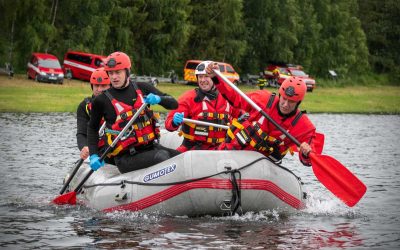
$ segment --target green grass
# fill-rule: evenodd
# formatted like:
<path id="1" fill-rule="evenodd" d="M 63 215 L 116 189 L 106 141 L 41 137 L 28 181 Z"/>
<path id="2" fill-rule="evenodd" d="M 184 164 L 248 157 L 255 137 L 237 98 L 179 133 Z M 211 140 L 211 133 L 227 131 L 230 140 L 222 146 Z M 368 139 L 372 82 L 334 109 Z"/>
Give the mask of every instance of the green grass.
<path id="1" fill-rule="evenodd" d="M 387 74 L 367 74 L 365 75 L 358 75 L 347 78 L 338 78 L 337 80 L 325 79 L 317 79 L 318 86 L 321 87 L 338 87 L 361 86 L 400 86 L 400 84 L 398 81 L 394 80 L 394 78 Z"/>
<path id="2" fill-rule="evenodd" d="M 313 113 L 319 113 L 323 112 L 330 113 L 364 113 L 387 114 L 400 114 L 400 87 L 390 86 L 369 87 L 363 86 L 349 86 L 351 87 L 335 88 L 318 88 L 312 93 L 307 94 L 303 102 L 302 107 Z"/>
<path id="3" fill-rule="evenodd" d="M 371 77 L 368 77 L 358 84 L 353 81 L 352 84 L 346 84 L 344 80 L 337 82 L 321 82 L 321 86 L 317 87 L 313 92 L 307 94 L 300 108 L 305 109 L 311 113 L 346 113 L 389 114 L 400 114 L 400 86 L 389 85 L 380 83 L 381 79 L 375 80 Z M 78 105 L 85 97 L 91 95 L 91 91 L 89 83 L 75 80 L 65 80 L 63 85 L 39 83 L 27 79 L 22 75 L 18 75 L 9 80 L 6 76 L 0 76 L 0 112 L 75 112 Z M 196 86 L 191 86 L 162 83 L 157 87 L 162 91 L 168 93 L 176 98 L 186 91 Z M 245 92 L 257 90 L 257 88 L 252 86 L 239 86 Z M 153 108 L 158 111 L 166 112 L 161 106 L 157 105 Z M 277 89 L 268 88 L 268 90 L 277 91 Z M 368 79 L 376 83 L 368 83 Z"/>
<path id="4" fill-rule="evenodd" d="M 7 77 L 1 76 L 0 79 L 0 112 L 75 112 L 80 100 L 89 95 L 91 91 L 89 84 L 87 83 L 76 81 L 66 81 L 66 84 L 60 85 L 41 83 L 37 83 L 32 80 L 28 80 L 21 76 L 17 76 L 12 79 L 8 79 Z"/>

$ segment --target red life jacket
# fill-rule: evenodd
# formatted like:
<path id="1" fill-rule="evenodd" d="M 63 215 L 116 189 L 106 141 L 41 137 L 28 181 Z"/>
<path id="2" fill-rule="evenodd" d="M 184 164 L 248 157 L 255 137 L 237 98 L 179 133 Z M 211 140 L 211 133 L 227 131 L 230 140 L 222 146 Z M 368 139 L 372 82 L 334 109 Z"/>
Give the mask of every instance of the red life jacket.
<path id="1" fill-rule="evenodd" d="M 109 157 L 117 155 L 120 153 L 125 151 L 132 147 L 136 147 L 152 143 L 154 140 L 159 138 L 160 133 L 158 120 L 153 111 L 147 108 L 146 107 L 140 114 L 133 123 L 126 133 L 118 142 L 115 146 L 113 151 L 108 154 Z M 137 96 L 133 106 L 118 101 L 107 91 L 104 92 L 106 96 L 110 99 L 116 113 L 117 117 L 114 124 L 110 128 L 106 128 L 105 135 L 107 145 L 111 145 L 113 141 L 123 129 L 144 102 L 142 91 L 135 86 L 134 84 Z"/>
<path id="2" fill-rule="evenodd" d="M 191 119 L 213 123 L 225 125 L 229 123 L 232 118 L 233 107 L 222 97 L 219 93 L 215 100 L 211 100 L 207 97 L 203 97 L 205 98 L 199 102 L 196 102 L 194 96 L 191 98 L 187 98 L 187 100 L 191 100 L 192 103 L 190 105 L 191 111 L 189 115 Z M 184 139 L 193 142 L 201 142 L 204 146 L 205 149 L 209 147 L 210 144 L 219 144 L 225 140 L 226 130 L 221 128 L 217 128 L 213 126 L 198 125 L 190 123 L 183 123 L 181 128 Z M 194 95 L 195 91 L 192 91 L 187 94 L 189 95 Z"/>
<path id="3" fill-rule="evenodd" d="M 271 157 L 275 160 L 278 161 L 284 157 L 289 150 L 293 154 L 290 146 L 294 143 L 289 139 L 286 136 L 263 116 L 258 112 L 252 114 L 249 120 L 240 123 L 236 121 L 233 121 L 231 126 L 227 133 L 231 141 L 233 138 L 244 148 L 251 150 L 255 150 L 260 152 L 267 156 Z M 305 120 L 299 124 L 301 126 L 296 126 L 301 119 L 303 114 L 299 109 L 294 115 L 283 120 L 279 114 L 277 108 L 271 108 L 278 104 L 280 98 L 276 98 L 275 93 L 270 95 L 267 105 L 264 110 L 271 118 L 279 123 L 283 128 L 294 136 L 299 134 L 303 129 L 307 131 L 308 124 Z"/>

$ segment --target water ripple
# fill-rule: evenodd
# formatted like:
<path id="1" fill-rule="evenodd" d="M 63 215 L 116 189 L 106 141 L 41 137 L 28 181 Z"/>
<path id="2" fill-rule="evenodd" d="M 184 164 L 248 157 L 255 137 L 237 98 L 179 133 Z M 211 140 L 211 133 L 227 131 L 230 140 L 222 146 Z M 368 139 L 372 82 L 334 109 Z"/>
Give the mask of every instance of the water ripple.
<path id="1" fill-rule="evenodd" d="M 0 150 L 1 167 L 0 184 L 0 247 L 7 249 L 99 249 L 130 249 L 134 248 L 149 249 L 210 249 L 218 248 L 247 249 L 316 249 L 320 248 L 397 249 L 400 245 L 400 199 L 398 195 L 400 191 L 400 129 L 400 116 L 376 115 L 332 115 L 328 114 L 310 115 L 318 130 L 325 134 L 325 142 L 324 153 L 338 160 L 361 179 L 369 187 L 365 196 L 354 208 L 349 208 L 334 196 L 318 181 L 311 168 L 302 166 L 296 156 L 285 158 L 283 164 L 302 178 L 309 198 L 304 210 L 291 215 L 282 214 L 277 211 L 265 211 L 227 217 L 217 217 L 205 216 L 197 218 L 161 216 L 157 214 L 147 214 L 128 212 L 103 213 L 79 206 L 56 206 L 49 203 L 57 196 L 65 174 L 74 164 L 78 157 L 75 138 L 76 120 L 75 114 L 67 113 L 43 114 L 39 113 L 25 114 L 1 113 L 0 118 L 1 139 Z"/>

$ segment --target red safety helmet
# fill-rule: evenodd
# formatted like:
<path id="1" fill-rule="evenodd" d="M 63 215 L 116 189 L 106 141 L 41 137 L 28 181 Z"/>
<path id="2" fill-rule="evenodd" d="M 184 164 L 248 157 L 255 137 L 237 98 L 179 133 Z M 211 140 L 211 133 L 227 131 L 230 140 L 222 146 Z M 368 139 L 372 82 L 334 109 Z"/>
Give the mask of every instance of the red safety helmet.
<path id="1" fill-rule="evenodd" d="M 104 68 L 97 68 L 92 74 L 90 78 L 90 82 L 91 84 L 100 85 L 108 85 L 110 84 L 110 80 L 108 75 Z"/>
<path id="2" fill-rule="evenodd" d="M 307 87 L 305 83 L 302 78 L 296 77 L 288 77 L 290 78 L 285 79 L 281 85 L 279 89 L 279 94 L 289 100 L 290 100 L 298 102 L 303 100 L 306 92 L 307 91 Z"/>
<path id="3" fill-rule="evenodd" d="M 126 54 L 122 52 L 114 52 L 107 57 L 105 61 L 105 71 L 112 71 L 126 69 L 130 70 L 131 66 L 131 62 L 129 56 Z"/>

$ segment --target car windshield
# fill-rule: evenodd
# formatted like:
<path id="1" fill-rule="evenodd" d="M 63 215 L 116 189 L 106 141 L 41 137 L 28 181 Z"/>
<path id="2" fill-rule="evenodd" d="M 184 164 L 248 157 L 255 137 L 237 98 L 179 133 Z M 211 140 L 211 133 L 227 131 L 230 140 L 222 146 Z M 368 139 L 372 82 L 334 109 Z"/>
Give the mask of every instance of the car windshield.
<path id="1" fill-rule="evenodd" d="M 307 77 L 308 75 L 304 72 L 300 70 L 293 70 L 292 68 L 291 72 L 293 76 L 300 76 Z"/>
<path id="2" fill-rule="evenodd" d="M 278 68 L 278 69 L 281 75 L 282 74 L 288 75 L 289 73 L 289 71 L 285 68 Z"/>
<path id="3" fill-rule="evenodd" d="M 226 67 L 228 73 L 235 73 L 234 69 L 230 66 L 228 64 Z"/>
<path id="4" fill-rule="evenodd" d="M 196 68 L 199 63 L 197 62 L 189 62 L 188 64 L 187 62 L 186 68 L 189 69 L 196 69 Z"/>
<path id="5" fill-rule="evenodd" d="M 39 60 L 39 65 L 46 68 L 58 69 L 61 68 L 61 67 L 58 61 L 56 60 L 51 60 L 48 59 L 44 60 Z"/>

